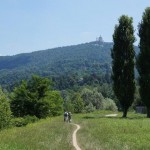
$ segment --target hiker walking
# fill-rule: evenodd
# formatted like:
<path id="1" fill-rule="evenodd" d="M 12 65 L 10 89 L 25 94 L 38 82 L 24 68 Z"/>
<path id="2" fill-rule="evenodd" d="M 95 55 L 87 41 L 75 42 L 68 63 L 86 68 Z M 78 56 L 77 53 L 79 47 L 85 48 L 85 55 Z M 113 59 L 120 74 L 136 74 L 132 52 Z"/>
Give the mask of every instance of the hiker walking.
<path id="1" fill-rule="evenodd" d="M 66 110 L 64 113 L 64 122 L 67 122 L 68 120 L 68 112 Z"/>
<path id="2" fill-rule="evenodd" d="M 70 111 L 68 114 L 68 120 L 69 124 L 71 121 L 71 117 L 72 115 Z"/>

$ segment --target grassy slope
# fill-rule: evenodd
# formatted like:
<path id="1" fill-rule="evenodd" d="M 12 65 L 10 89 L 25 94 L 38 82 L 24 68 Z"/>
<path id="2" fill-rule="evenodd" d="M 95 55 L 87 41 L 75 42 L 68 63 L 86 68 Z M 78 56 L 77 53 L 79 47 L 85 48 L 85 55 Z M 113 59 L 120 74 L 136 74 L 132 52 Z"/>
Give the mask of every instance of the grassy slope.
<path id="1" fill-rule="evenodd" d="M 150 148 L 150 133 L 149 135 L 150 129 L 150 119 L 145 118 L 144 115 L 139 115 L 131 113 L 128 114 L 129 118 L 125 119 L 121 119 L 121 115 L 120 113 L 118 117 L 113 117 L 105 118 L 103 114 L 99 113 L 94 113 L 96 114 L 89 114 L 79 115 L 75 117 L 76 122 L 80 124 L 82 128 L 81 129 L 78 133 L 78 140 L 82 150 L 134 150 L 149 150 Z"/>
<path id="2" fill-rule="evenodd" d="M 73 122 L 80 124 L 81 128 L 77 134 L 78 142 L 82 150 L 150 150 L 150 119 L 145 118 L 145 115 L 139 115 L 131 113 L 128 114 L 129 117 L 126 119 L 121 119 L 121 114 L 117 117 L 112 117 L 108 118 L 104 117 L 104 114 L 108 114 L 113 112 L 96 112 L 94 113 L 73 115 Z M 44 120 L 34 124 L 29 125 L 26 127 L 20 128 L 16 128 L 5 130 L 0 132 L 0 150 L 73 150 L 72 143 L 72 133 L 75 127 L 70 124 L 64 123 L 62 116 L 55 118 Z"/>
<path id="3" fill-rule="evenodd" d="M 0 132 L 0 150 L 71 150 L 75 149 L 72 146 L 72 133 L 74 126 L 72 126 L 68 124 L 63 122 L 63 118 L 61 117 L 58 117 L 54 118 L 41 121 L 37 123 L 28 125 L 27 127 L 16 128 L 5 130 Z"/>

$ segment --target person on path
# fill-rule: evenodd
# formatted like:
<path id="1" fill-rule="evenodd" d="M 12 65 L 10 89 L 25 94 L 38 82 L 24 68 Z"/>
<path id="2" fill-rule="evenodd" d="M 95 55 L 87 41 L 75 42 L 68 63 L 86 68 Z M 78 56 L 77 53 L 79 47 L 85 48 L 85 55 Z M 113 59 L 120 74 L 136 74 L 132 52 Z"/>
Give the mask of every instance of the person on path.
<path id="1" fill-rule="evenodd" d="M 72 115 L 70 111 L 68 114 L 68 118 L 69 124 L 71 121 L 71 119 Z"/>
<path id="2" fill-rule="evenodd" d="M 66 110 L 64 113 L 64 122 L 67 122 L 68 120 L 68 112 Z"/>

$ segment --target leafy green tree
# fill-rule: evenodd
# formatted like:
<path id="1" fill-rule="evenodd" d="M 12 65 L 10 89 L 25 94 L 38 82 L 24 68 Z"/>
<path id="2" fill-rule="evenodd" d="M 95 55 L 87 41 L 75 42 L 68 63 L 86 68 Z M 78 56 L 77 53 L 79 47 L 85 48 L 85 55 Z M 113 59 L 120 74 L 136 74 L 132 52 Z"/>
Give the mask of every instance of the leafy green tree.
<path id="1" fill-rule="evenodd" d="M 107 97 L 104 101 L 104 109 L 106 110 L 117 111 L 118 109 L 115 103 L 112 99 L 108 98 Z"/>
<path id="2" fill-rule="evenodd" d="M 63 113 L 63 100 L 59 91 L 53 91 L 49 92 L 48 96 L 46 98 L 49 103 L 50 111 L 50 115 L 55 116 L 59 115 Z"/>
<path id="3" fill-rule="evenodd" d="M 60 95 L 56 91 L 52 91 L 51 88 L 51 83 L 47 78 L 43 78 L 38 76 L 33 76 L 28 82 L 24 81 L 23 81 L 21 85 L 15 88 L 13 94 L 12 93 L 11 109 L 13 113 L 14 116 L 19 117 L 23 117 L 28 115 L 35 116 L 39 118 L 44 118 L 50 115 L 58 115 L 62 109 L 62 99 Z"/>
<path id="4" fill-rule="evenodd" d="M 63 105 L 64 111 L 73 112 L 74 112 L 74 107 L 70 99 L 68 98 L 64 100 L 64 104 Z"/>
<path id="5" fill-rule="evenodd" d="M 97 109 L 103 109 L 103 104 L 104 98 L 102 94 L 97 91 L 97 89 L 94 89 L 93 91 L 93 95 L 92 102 L 93 106 Z"/>
<path id="6" fill-rule="evenodd" d="M 139 74 L 139 78 L 140 90 L 141 100 L 143 101 L 147 108 L 147 117 L 150 118 L 150 7 L 146 8 L 144 13 L 143 14 L 142 20 L 140 24 L 139 25 L 139 32 L 140 42 L 139 44 L 140 52 L 137 59 L 137 67 Z"/>
<path id="7" fill-rule="evenodd" d="M 81 113 L 82 112 L 84 108 L 84 104 L 83 99 L 82 99 L 80 94 L 79 93 L 75 93 L 72 99 L 72 101 L 74 108 L 74 112 L 77 113 Z"/>
<path id="8" fill-rule="evenodd" d="M 71 100 L 72 91 L 68 90 L 70 91 L 62 90 L 61 93 L 61 95 L 63 99 L 63 110 L 66 111 L 70 112 L 74 112 L 74 109 L 73 104 Z"/>
<path id="9" fill-rule="evenodd" d="M 52 82 L 47 78 L 40 77 L 36 75 L 33 75 L 31 80 L 29 80 L 28 84 L 28 88 L 30 91 L 31 92 L 37 94 L 37 98 L 39 99 L 47 95 L 47 90 L 48 92 L 51 88 Z"/>
<path id="10" fill-rule="evenodd" d="M 95 108 L 91 102 L 90 101 L 89 106 L 88 104 L 85 108 L 85 111 L 88 113 L 95 111 Z"/>
<path id="11" fill-rule="evenodd" d="M 27 83 L 26 81 L 22 81 L 22 84 L 14 89 L 13 93 L 11 95 L 11 99 L 12 99 L 10 104 L 12 112 L 15 117 L 22 117 L 29 114 L 30 115 L 32 115 L 32 111 L 34 111 L 34 106 L 32 104 L 31 92 L 30 94 L 27 88 Z"/>
<path id="12" fill-rule="evenodd" d="M 83 88 L 81 92 L 81 96 L 84 102 L 85 106 L 88 106 L 91 102 L 92 104 L 93 94 L 92 90 L 91 90 L 87 88 Z"/>
<path id="13" fill-rule="evenodd" d="M 133 20 L 133 19 L 127 16 L 123 15 L 119 18 L 119 25 L 116 25 L 115 28 L 113 36 L 114 45 L 113 46 L 111 54 L 112 56 L 112 70 L 113 88 L 114 92 L 118 100 L 119 100 L 123 110 L 123 117 L 126 117 L 127 115 L 128 108 L 130 107 L 134 99 L 135 84 L 134 77 L 134 59 L 135 55 L 134 48 L 133 44 L 135 40 L 134 33 L 133 24 L 132 26 Z"/>
<path id="14" fill-rule="evenodd" d="M 112 84 L 109 84 L 106 83 L 102 84 L 102 85 L 98 87 L 98 92 L 102 93 L 102 94 L 105 98 L 109 98 L 114 99 L 115 97 L 112 87 Z"/>
<path id="15" fill-rule="evenodd" d="M 7 128 L 5 127 L 9 126 L 11 118 L 10 104 L 9 103 L 8 99 L 4 93 L 3 92 L 0 86 L 0 129 Z"/>
<path id="16" fill-rule="evenodd" d="M 84 88 L 81 93 L 81 96 L 84 102 L 85 106 L 89 106 L 89 105 L 91 102 L 93 106 L 97 109 L 103 109 L 103 102 L 104 98 L 102 94 L 101 93 L 96 90 L 98 89 L 89 90 L 91 89 Z"/>

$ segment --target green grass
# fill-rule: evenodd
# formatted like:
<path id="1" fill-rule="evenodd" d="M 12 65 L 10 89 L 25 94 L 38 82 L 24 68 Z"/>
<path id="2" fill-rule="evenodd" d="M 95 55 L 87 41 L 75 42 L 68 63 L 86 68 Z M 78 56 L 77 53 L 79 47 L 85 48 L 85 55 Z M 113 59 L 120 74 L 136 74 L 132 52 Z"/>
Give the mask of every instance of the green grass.
<path id="1" fill-rule="evenodd" d="M 110 114 L 113 112 L 103 111 L 91 113 L 85 114 L 73 114 L 73 122 L 78 124 L 82 127 L 77 133 L 77 140 L 82 150 L 150 150 L 150 120 L 145 117 L 146 115 L 135 114 L 133 113 L 128 113 L 128 119 L 121 119 L 121 113 L 116 117 L 105 117 L 106 114 Z M 73 150 L 72 141 L 72 135 L 74 128 L 76 127 L 68 123 L 63 123 L 63 116 L 53 118 L 44 120 L 37 123 L 31 124 L 25 127 L 8 129 L 0 132 L 0 150 Z"/>
<path id="2" fill-rule="evenodd" d="M 51 119 L 43 120 L 37 123 L 28 125 L 29 126 L 23 127 L 10 129 L 4 130 L 0 132 L 0 150 L 71 150 L 75 149 L 72 146 L 72 132 L 74 128 L 75 127 L 71 125 L 63 122 L 63 118 L 62 116 L 60 117 L 53 118 Z"/>
<path id="3" fill-rule="evenodd" d="M 115 117 L 104 117 L 104 114 L 109 114 L 106 112 L 95 112 L 97 113 L 85 114 L 81 114 L 75 117 L 76 122 L 81 125 L 81 129 L 78 133 L 78 139 L 80 146 L 83 150 L 149 150 L 150 148 L 150 119 L 145 118 L 145 115 L 140 115 L 132 113 L 128 113 L 128 118 L 126 119 L 121 118 L 122 113 L 121 115 L 119 112 L 119 116 Z M 113 112 L 108 112 L 111 113 Z"/>

